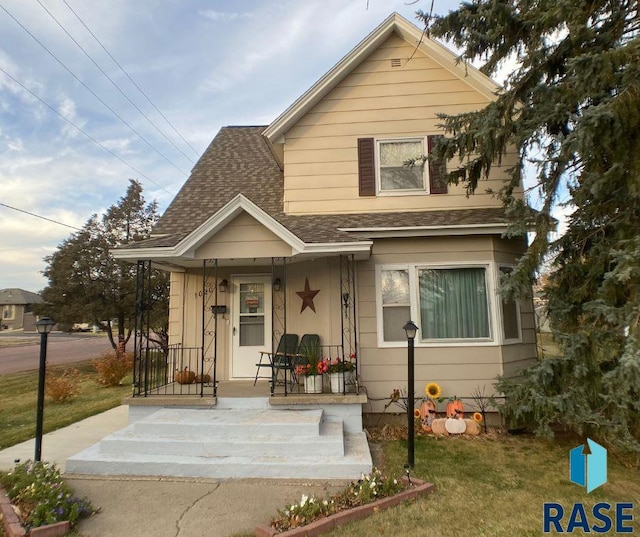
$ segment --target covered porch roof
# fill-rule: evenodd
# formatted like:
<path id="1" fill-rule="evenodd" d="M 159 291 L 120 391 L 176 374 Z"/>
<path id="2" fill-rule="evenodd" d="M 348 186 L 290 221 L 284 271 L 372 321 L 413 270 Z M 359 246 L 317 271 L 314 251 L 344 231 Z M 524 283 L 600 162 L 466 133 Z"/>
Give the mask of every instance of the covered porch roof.
<path id="1" fill-rule="evenodd" d="M 295 262 L 311 258 L 347 254 L 353 255 L 359 259 L 365 259 L 370 255 L 372 240 L 354 237 L 336 228 L 334 240 L 319 242 L 306 242 L 297 235 L 242 194 L 237 194 L 233 199 L 192 231 L 156 237 L 114 250 L 113 255 L 118 259 L 133 261 L 141 259 L 153 260 L 156 266 L 160 265 L 174 271 L 191 267 L 200 267 L 203 259 L 217 258 L 219 264 L 224 266 L 245 265 L 249 262 L 253 265 L 271 265 L 273 257 L 286 257 Z"/>

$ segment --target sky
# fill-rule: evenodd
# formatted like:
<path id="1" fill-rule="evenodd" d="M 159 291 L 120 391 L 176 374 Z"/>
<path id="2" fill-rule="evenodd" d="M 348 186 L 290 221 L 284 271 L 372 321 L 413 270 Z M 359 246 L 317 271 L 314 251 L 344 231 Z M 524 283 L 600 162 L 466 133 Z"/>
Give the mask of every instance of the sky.
<path id="1" fill-rule="evenodd" d="M 46 286 L 44 257 L 53 253 L 60 243 L 95 214 L 101 214 L 125 194 L 130 177 L 141 181 L 147 201 L 156 200 L 162 213 L 187 178 L 195 162 L 223 125 L 268 125 L 394 10 L 419 25 L 414 12 L 429 9 L 432 1 L 358 0 L 135 0 L 0 0 L 0 260 L 0 288 L 19 287 L 36 293 Z M 457 0 L 434 0 L 434 12 L 443 14 L 457 7 Z"/>

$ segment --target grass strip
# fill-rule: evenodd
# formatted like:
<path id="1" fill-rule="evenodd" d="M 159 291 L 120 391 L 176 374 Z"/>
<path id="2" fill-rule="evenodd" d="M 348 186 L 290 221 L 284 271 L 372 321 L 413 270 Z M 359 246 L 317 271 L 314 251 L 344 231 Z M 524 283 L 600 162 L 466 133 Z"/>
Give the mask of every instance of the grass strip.
<path id="1" fill-rule="evenodd" d="M 43 430 L 45 434 L 120 405 L 123 398 L 131 394 L 131 376 L 126 377 L 118 387 L 105 387 L 97 383 L 97 373 L 91 364 L 91 359 L 77 363 L 47 367 L 47 374 L 60 373 L 67 369 L 76 368 L 80 373 L 80 395 L 71 401 L 63 403 L 53 403 L 45 397 Z M 0 375 L 0 450 L 35 437 L 38 377 L 38 370 L 12 374 Z"/>

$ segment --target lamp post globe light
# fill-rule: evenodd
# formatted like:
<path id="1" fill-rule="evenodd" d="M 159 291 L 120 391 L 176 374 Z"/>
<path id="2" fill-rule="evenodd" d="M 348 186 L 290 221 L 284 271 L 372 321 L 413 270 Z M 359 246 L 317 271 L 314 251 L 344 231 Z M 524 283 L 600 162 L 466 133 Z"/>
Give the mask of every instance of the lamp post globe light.
<path id="1" fill-rule="evenodd" d="M 407 403 L 408 446 L 408 454 L 407 463 L 410 468 L 414 468 L 414 454 L 415 450 L 414 445 L 414 342 L 418 328 L 414 322 L 410 320 L 403 326 L 408 342 L 408 370 Z"/>
<path id="2" fill-rule="evenodd" d="M 43 317 L 35 323 L 37 331 L 40 335 L 40 350 L 39 373 L 38 389 L 37 410 L 36 427 L 35 450 L 35 461 L 41 461 L 42 440 L 43 426 L 44 403 L 45 381 L 46 365 L 47 343 L 48 336 L 56 322 L 48 317 Z"/>

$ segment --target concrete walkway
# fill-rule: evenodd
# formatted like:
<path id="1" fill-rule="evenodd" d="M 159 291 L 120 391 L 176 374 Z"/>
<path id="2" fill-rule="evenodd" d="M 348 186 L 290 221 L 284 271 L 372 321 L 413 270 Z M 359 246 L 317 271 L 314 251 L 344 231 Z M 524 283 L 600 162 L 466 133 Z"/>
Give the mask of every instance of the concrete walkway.
<path id="1" fill-rule="evenodd" d="M 81 522 L 78 529 L 83 537 L 120 537 L 124 535 L 139 537 L 223 537 L 238 533 L 251 534 L 257 524 L 267 524 L 274 515 L 288 503 L 299 500 L 302 494 L 327 497 L 344 487 L 344 482 L 261 480 L 254 479 L 221 481 L 166 478 L 120 478 L 85 476 L 69 476 L 68 480 L 79 496 L 86 496 L 100 512 L 92 518 Z M 67 458 L 99 441 L 105 436 L 128 425 L 128 406 L 120 406 L 44 436 L 42 444 L 42 460 L 56 463 L 62 471 Z M 15 460 L 25 461 L 34 457 L 34 440 L 0 451 L 0 469 L 6 470 L 12 468 Z"/>

